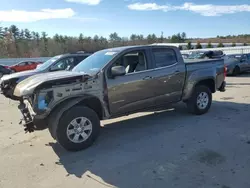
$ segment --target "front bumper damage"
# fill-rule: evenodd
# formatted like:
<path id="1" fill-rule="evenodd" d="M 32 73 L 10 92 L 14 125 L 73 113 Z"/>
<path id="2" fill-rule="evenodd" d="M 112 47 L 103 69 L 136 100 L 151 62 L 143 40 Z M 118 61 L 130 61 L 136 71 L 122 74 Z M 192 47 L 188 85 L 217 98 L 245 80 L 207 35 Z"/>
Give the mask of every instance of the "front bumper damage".
<path id="1" fill-rule="evenodd" d="M 20 121 L 21 122 L 18 124 L 22 124 L 24 126 L 24 130 L 27 134 L 28 131 L 29 133 L 33 132 L 37 130 L 43 130 L 47 128 L 47 124 L 45 120 L 43 119 L 39 119 L 33 109 L 32 106 L 28 100 L 20 100 L 20 104 L 18 105 L 18 109 L 19 109 L 23 117 Z"/>

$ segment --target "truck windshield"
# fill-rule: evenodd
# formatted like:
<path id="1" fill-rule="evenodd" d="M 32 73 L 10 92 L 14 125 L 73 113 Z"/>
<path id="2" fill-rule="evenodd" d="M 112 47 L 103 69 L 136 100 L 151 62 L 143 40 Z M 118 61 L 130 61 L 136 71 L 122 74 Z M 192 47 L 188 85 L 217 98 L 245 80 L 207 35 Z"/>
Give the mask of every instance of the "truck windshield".
<path id="1" fill-rule="evenodd" d="M 102 68 L 115 57 L 118 53 L 119 52 L 107 50 L 103 50 L 97 52 L 92 55 L 91 55 L 79 63 L 72 71 L 79 72 L 84 72 L 89 74 L 98 72 L 101 68 Z"/>
<path id="2" fill-rule="evenodd" d="M 60 58 L 61 58 L 61 55 L 57 56 L 56 56 L 48 60 L 42 64 L 37 67 L 37 68 L 35 69 L 39 71 L 44 70 L 50 67 L 54 62 Z"/>

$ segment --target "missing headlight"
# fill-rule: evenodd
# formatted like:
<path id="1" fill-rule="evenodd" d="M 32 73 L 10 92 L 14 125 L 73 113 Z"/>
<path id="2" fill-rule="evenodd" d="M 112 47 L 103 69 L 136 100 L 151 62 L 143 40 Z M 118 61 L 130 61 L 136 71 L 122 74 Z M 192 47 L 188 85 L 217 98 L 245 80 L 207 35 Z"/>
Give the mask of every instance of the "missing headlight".
<path id="1" fill-rule="evenodd" d="M 46 92 L 43 93 L 42 91 L 38 96 L 38 109 L 41 110 L 46 110 L 46 109 L 51 101 L 53 100 L 53 91 L 50 91 Z"/>

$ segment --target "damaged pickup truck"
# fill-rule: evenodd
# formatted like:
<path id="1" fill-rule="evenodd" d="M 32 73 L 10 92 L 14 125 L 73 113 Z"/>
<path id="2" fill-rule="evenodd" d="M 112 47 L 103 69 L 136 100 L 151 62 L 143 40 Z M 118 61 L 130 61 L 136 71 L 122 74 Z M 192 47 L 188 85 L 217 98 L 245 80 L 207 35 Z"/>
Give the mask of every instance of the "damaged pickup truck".
<path id="1" fill-rule="evenodd" d="M 23 115 L 25 130 L 31 132 L 48 128 L 53 138 L 57 140 L 65 149 L 72 151 L 76 151 L 84 149 L 90 146 L 95 141 L 98 136 L 100 128 L 100 120 L 118 117 L 148 110 L 152 110 L 162 107 L 166 107 L 170 104 L 182 101 L 187 104 L 187 108 L 191 113 L 199 115 L 206 113 L 210 108 L 212 101 L 212 93 L 218 91 L 225 91 L 225 76 L 226 72 L 223 59 L 205 60 L 191 60 L 185 63 L 178 48 L 171 46 L 147 45 L 143 46 L 122 47 L 103 50 L 95 53 L 84 60 L 71 71 L 64 71 L 40 74 L 28 78 L 17 85 L 14 91 L 14 95 L 21 98 L 19 108 Z"/>

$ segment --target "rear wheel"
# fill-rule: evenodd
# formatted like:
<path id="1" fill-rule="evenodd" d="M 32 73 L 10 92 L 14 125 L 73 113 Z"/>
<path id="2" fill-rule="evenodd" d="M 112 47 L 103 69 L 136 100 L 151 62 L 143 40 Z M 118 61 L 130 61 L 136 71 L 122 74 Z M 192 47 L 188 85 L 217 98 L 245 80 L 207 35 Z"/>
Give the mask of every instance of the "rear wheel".
<path id="1" fill-rule="evenodd" d="M 87 107 L 77 106 L 75 106 L 70 109 L 63 114 L 59 121 L 59 123 L 55 129 L 56 139 L 62 147 L 63 147 L 67 150 L 72 151 L 77 151 L 85 149 L 92 145 L 98 136 L 99 135 L 100 125 L 100 121 L 96 113 L 91 109 Z"/>
<path id="2" fill-rule="evenodd" d="M 236 76 L 240 74 L 240 67 L 236 66 L 233 71 L 233 75 Z"/>
<path id="3" fill-rule="evenodd" d="M 186 102 L 189 112 L 197 115 L 201 115 L 206 113 L 210 109 L 212 101 L 212 94 L 210 90 L 207 86 L 200 85 L 196 86 L 192 95 L 190 99 L 188 99 L 187 104 Z"/>

